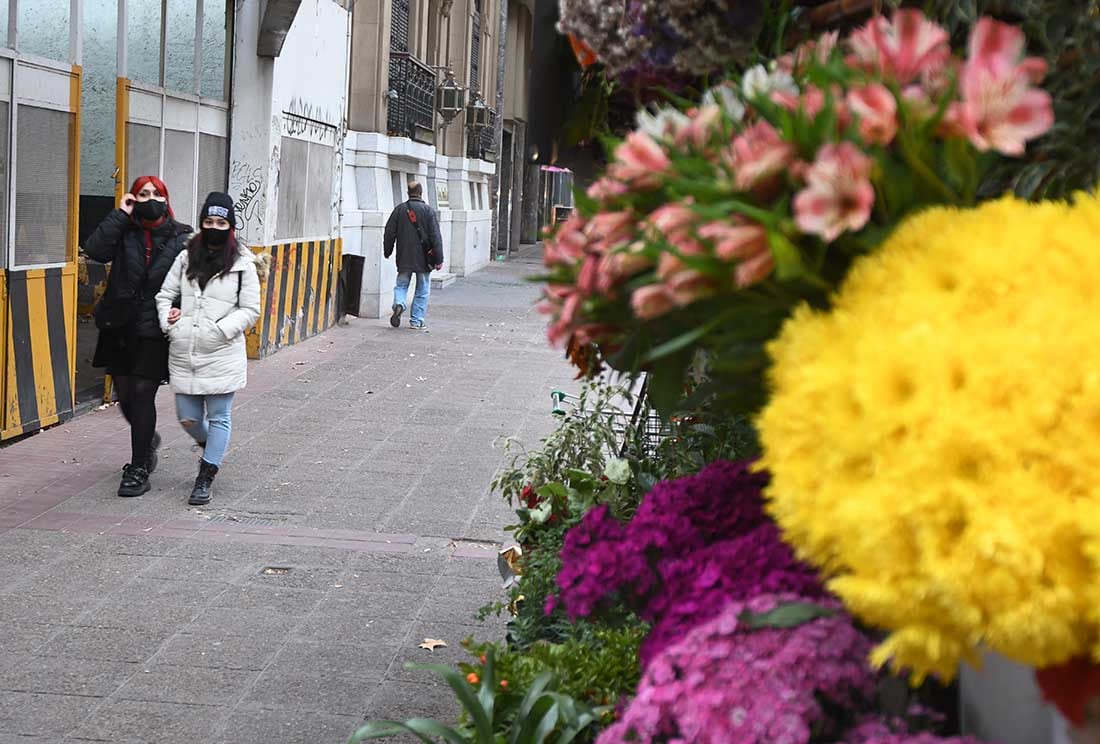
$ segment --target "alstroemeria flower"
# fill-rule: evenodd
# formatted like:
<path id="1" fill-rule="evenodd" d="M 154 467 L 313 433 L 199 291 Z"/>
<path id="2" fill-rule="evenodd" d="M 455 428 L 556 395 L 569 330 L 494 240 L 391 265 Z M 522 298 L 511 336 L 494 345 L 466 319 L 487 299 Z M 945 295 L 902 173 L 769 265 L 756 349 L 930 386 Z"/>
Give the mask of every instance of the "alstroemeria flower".
<path id="1" fill-rule="evenodd" d="M 852 54 L 849 61 L 859 67 L 885 76 L 906 86 L 921 76 L 944 65 L 950 57 L 949 36 L 945 30 L 925 17 L 921 11 L 914 9 L 904 9 L 896 12 L 890 21 L 879 15 L 850 35 L 848 43 Z"/>
<path id="2" fill-rule="evenodd" d="M 592 217 L 590 223 L 590 234 L 600 245 L 602 249 L 614 248 L 629 241 L 634 235 L 634 228 L 636 221 L 635 215 L 629 211 L 618 211 L 614 212 L 601 212 Z"/>
<path id="3" fill-rule="evenodd" d="M 746 288 L 763 280 L 770 276 L 775 267 L 774 258 L 770 252 L 766 250 L 740 263 L 735 270 L 734 276 L 737 286 L 742 289 Z"/>
<path id="4" fill-rule="evenodd" d="M 579 262 L 583 256 L 589 241 L 587 233 L 588 222 L 575 210 L 561 226 L 555 236 L 544 243 L 544 262 L 547 267 L 562 266 L 572 266 Z"/>
<path id="5" fill-rule="evenodd" d="M 702 272 L 692 269 L 684 269 L 672 275 L 665 281 L 665 285 L 668 289 L 675 303 L 680 306 L 684 307 L 714 292 L 714 283 L 712 279 Z"/>
<path id="6" fill-rule="evenodd" d="M 821 147 L 813 164 L 806 172 L 807 187 L 795 195 L 794 206 L 796 224 L 803 232 L 820 236 L 827 242 L 833 242 L 842 232 L 862 229 L 868 222 L 874 201 L 874 191 L 869 179 L 874 162 L 849 141 L 836 144 L 828 144 Z"/>
<path id="7" fill-rule="evenodd" d="M 587 196 L 600 202 L 622 195 L 628 192 L 628 188 L 625 184 L 608 177 L 603 177 L 591 184 L 586 191 Z"/>
<path id="8" fill-rule="evenodd" d="M 898 130 L 897 111 L 897 103 L 892 93 L 882 84 L 872 84 L 851 90 L 848 94 L 847 101 L 850 110 L 859 117 L 859 131 L 864 140 L 869 143 L 886 145 L 893 140 Z"/>
<path id="9" fill-rule="evenodd" d="M 671 242 L 675 242 L 686 235 L 691 228 L 699 221 L 699 216 L 684 203 L 674 202 L 664 205 L 653 211 L 647 221 L 666 239 Z"/>
<path id="10" fill-rule="evenodd" d="M 698 232 L 699 237 L 713 241 L 715 246 L 715 256 L 724 261 L 746 260 L 768 250 L 767 233 L 764 227 L 755 223 L 733 224 L 726 222 L 711 222 L 701 227 Z"/>
<path id="11" fill-rule="evenodd" d="M 956 125 L 979 151 L 992 150 L 1015 157 L 1023 154 L 1026 141 L 1043 135 L 1054 123 L 1051 97 L 1043 90 L 1032 87 L 1031 83 L 1045 71 L 1045 64 L 1037 58 L 1023 58 L 1024 36 L 1020 29 L 983 17 L 972 32 L 969 47 L 970 55 L 963 69 L 961 80 L 962 101 L 954 105 L 949 115 L 949 126 Z"/>
<path id="12" fill-rule="evenodd" d="M 736 138 L 727 153 L 727 161 L 734 173 L 734 183 L 740 191 L 750 191 L 760 186 L 765 186 L 785 169 L 794 159 L 795 149 L 792 144 L 784 141 L 777 130 L 768 121 L 759 121 Z"/>
<path id="13" fill-rule="evenodd" d="M 631 132 L 615 151 L 615 161 L 608 167 L 608 175 L 635 188 L 652 188 L 660 184 L 660 175 L 671 165 L 671 161 L 660 145 L 652 137 L 640 132 Z"/>
<path id="14" fill-rule="evenodd" d="M 781 69 L 777 69 L 769 73 L 763 65 L 759 64 L 746 71 L 742 78 L 742 94 L 747 101 L 757 97 L 768 97 L 775 92 L 783 92 L 797 95 L 798 87 L 790 73 Z"/>
<path id="15" fill-rule="evenodd" d="M 658 317 L 667 313 L 676 307 L 673 296 L 667 287 L 662 284 L 655 284 L 642 287 L 634 291 L 631 297 L 631 305 L 635 315 L 640 319 L 650 319 Z"/>
<path id="16" fill-rule="evenodd" d="M 701 99 L 702 106 L 717 106 L 736 123 L 744 118 L 746 111 L 745 106 L 738 97 L 736 92 L 731 84 L 726 83 L 707 89 Z"/>
<path id="17" fill-rule="evenodd" d="M 700 149 L 710 142 L 721 129 L 722 111 L 717 105 L 706 105 L 694 110 L 690 114 L 689 121 L 676 135 L 676 142 L 681 144 L 687 142 Z"/>
<path id="18" fill-rule="evenodd" d="M 635 115 L 635 121 L 638 131 L 656 140 L 675 135 L 685 126 L 689 123 L 688 117 L 679 110 L 669 107 L 664 107 L 653 111 L 646 108 L 639 109 Z"/>

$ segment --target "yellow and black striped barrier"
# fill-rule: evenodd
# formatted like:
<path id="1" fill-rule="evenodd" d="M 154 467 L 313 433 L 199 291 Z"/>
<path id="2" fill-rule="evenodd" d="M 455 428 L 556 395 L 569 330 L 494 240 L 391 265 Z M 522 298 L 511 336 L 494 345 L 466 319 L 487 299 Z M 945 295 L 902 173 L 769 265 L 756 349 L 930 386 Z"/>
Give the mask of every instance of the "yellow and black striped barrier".
<path id="1" fill-rule="evenodd" d="M 265 357 L 285 346 L 292 345 L 321 332 L 334 325 L 341 314 L 337 305 L 337 287 L 342 259 L 342 240 L 334 239 L 286 243 L 252 249 L 257 253 L 270 255 L 268 276 L 261 279 L 261 314 L 256 324 L 247 334 L 248 357 L 255 359 Z"/>
<path id="2" fill-rule="evenodd" d="M 0 439 L 10 439 L 72 418 L 74 408 L 73 387 L 74 383 L 77 286 L 77 268 L 74 263 L 63 267 L 22 271 L 0 271 L 0 326 L 3 330 L 5 342 L 2 346 L 3 375 L 0 379 L 0 397 L 3 401 L 3 409 L 0 413 Z"/>

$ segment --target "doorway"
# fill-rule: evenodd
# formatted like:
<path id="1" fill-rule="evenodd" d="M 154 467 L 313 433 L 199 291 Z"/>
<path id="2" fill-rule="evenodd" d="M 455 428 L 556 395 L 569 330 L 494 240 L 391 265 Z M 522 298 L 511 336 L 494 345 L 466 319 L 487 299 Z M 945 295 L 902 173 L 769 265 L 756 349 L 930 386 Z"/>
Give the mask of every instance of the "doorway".
<path id="1" fill-rule="evenodd" d="M 511 207 L 513 159 L 513 145 L 514 139 L 513 132 L 506 127 L 502 134 L 499 183 L 499 197 L 497 207 L 498 226 L 496 252 L 498 258 L 507 257 L 511 251 Z"/>

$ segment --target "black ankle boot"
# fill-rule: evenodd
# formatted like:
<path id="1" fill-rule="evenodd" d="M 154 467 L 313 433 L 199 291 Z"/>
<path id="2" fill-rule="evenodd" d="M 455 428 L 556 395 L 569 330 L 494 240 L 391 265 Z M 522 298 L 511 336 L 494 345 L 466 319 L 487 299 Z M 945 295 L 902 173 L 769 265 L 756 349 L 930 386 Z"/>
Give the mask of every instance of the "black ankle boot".
<path id="1" fill-rule="evenodd" d="M 151 485 L 149 481 L 149 472 L 146 468 L 128 463 L 124 468 L 120 486 L 118 490 L 118 496 L 123 497 L 134 497 L 142 495 L 151 489 Z"/>
<path id="2" fill-rule="evenodd" d="M 199 469 L 199 473 L 196 479 L 192 492 L 188 501 L 189 505 L 198 506 L 207 504 L 211 501 L 212 495 L 212 483 L 219 469 L 218 466 L 209 463 L 200 458 Z"/>
<path id="3" fill-rule="evenodd" d="M 157 452 L 162 443 L 162 439 L 158 432 L 154 432 L 147 457 L 147 470 L 149 474 L 152 474 L 156 469 L 158 462 L 158 456 Z"/>

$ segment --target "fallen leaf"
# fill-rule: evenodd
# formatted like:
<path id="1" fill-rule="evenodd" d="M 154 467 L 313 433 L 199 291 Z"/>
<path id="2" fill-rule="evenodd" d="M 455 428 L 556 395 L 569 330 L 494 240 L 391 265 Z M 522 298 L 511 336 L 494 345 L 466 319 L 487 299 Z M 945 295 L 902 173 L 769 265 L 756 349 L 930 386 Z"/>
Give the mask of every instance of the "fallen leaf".
<path id="1" fill-rule="evenodd" d="M 425 638 L 422 643 L 418 644 L 418 648 L 434 651 L 437 647 L 447 647 L 448 644 L 442 640 L 429 638 Z"/>

